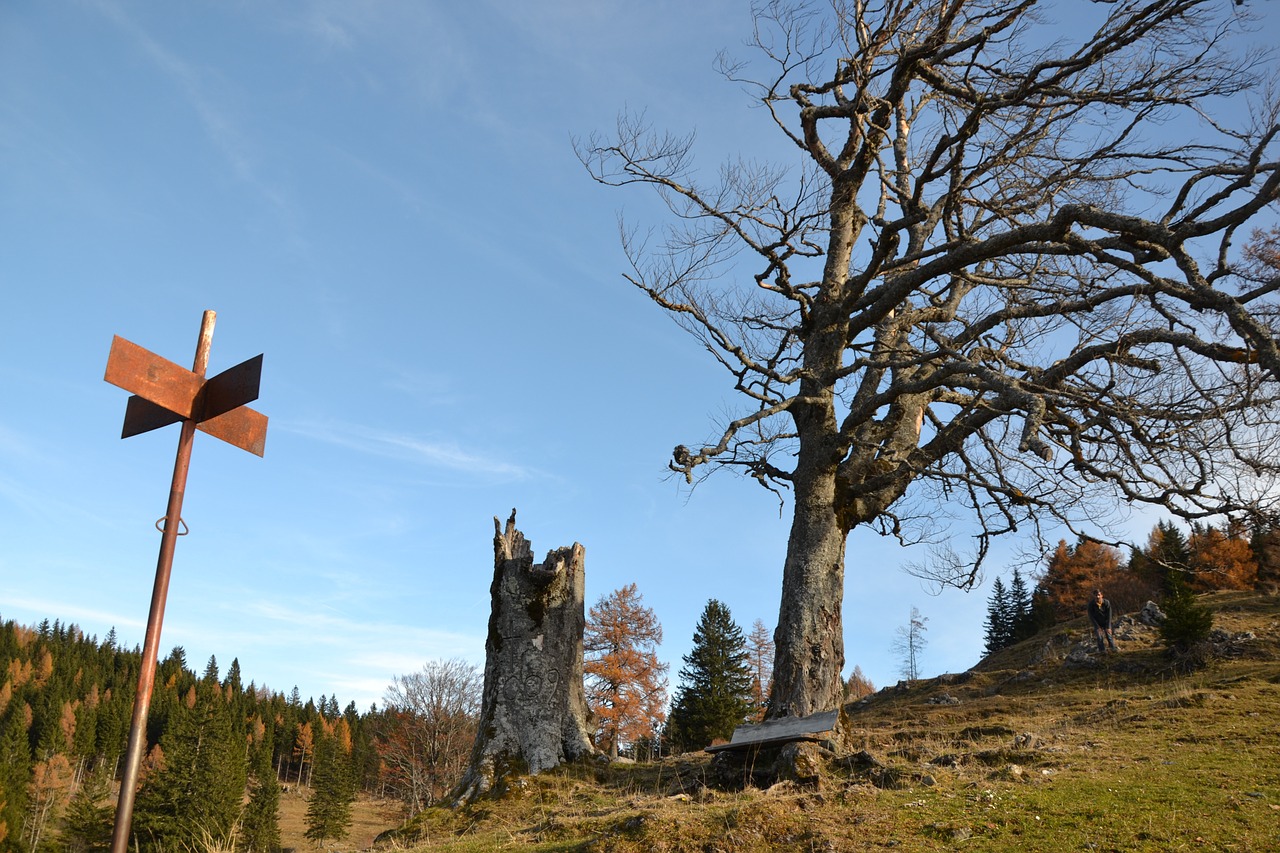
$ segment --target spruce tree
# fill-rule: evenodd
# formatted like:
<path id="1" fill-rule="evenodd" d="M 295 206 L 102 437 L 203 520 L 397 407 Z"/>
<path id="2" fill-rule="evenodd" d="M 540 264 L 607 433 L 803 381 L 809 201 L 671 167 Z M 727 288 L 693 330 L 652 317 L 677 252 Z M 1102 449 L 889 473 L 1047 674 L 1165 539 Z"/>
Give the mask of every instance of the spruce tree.
<path id="1" fill-rule="evenodd" d="M 226 676 L 222 683 L 223 688 L 230 688 L 233 694 L 239 694 L 243 692 L 243 687 L 241 681 L 241 671 L 238 657 L 233 659 Z"/>
<path id="2" fill-rule="evenodd" d="M 32 758 L 27 730 L 24 720 L 24 704 L 16 700 L 11 702 L 8 711 L 0 720 L 0 849 L 19 849 L 23 818 L 27 808 L 28 788 L 32 771 Z"/>
<path id="3" fill-rule="evenodd" d="M 345 836 L 352 821 L 351 812 L 355 794 L 348 757 L 333 737 L 327 736 L 320 738 L 316 748 L 312 781 L 312 791 L 306 814 L 307 829 L 304 836 L 320 845 L 327 839 L 341 839 Z"/>
<path id="4" fill-rule="evenodd" d="M 134 828 L 138 835 L 151 841 L 158 848 L 196 847 L 208 838 L 221 842 L 229 839 L 239 815 L 247 777 L 244 741 L 234 734 L 227 705 L 218 690 L 203 689 L 197 692 L 195 705 L 188 709 L 184 703 L 178 704 L 160 741 L 160 750 L 164 757 L 163 768 L 144 781 L 136 802 Z"/>
<path id="5" fill-rule="evenodd" d="M 62 841 L 68 853 L 92 853 L 110 848 L 114 819 L 114 803 L 111 799 L 111 774 L 113 764 L 100 766 L 85 776 L 76 790 L 67 808 L 63 824 Z"/>
<path id="6" fill-rule="evenodd" d="M 1033 613 L 1032 596 L 1027 584 L 1019 569 L 1015 567 L 1009 588 L 1010 630 L 1009 644 L 1022 641 L 1036 635 L 1038 628 Z"/>
<path id="7" fill-rule="evenodd" d="M 1210 609 L 1199 602 L 1186 581 L 1177 576 L 1171 576 L 1170 581 L 1171 588 L 1164 602 L 1165 620 L 1160 624 L 1159 631 L 1162 639 L 1173 655 L 1188 661 L 1199 653 L 1202 646 L 1208 639 L 1213 627 L 1213 615 Z"/>
<path id="8" fill-rule="evenodd" d="M 211 655 L 206 665 L 205 671 L 202 677 L 202 681 L 215 684 L 219 682 L 219 667 L 216 659 L 216 655 Z"/>
<path id="9" fill-rule="evenodd" d="M 252 760 L 252 788 L 241 822 L 238 848 L 245 853 L 275 853 L 280 847 L 280 834 L 278 818 L 280 795 L 280 785 L 271 760 L 272 756 L 270 745 L 264 742 L 254 752 Z"/>
<path id="10" fill-rule="evenodd" d="M 1171 521 L 1160 521 L 1152 532 L 1145 554 L 1144 568 L 1157 580 L 1166 594 L 1175 595 L 1179 593 L 1181 584 L 1190 573 L 1190 551 L 1187 539 L 1180 529 Z"/>
<path id="11" fill-rule="evenodd" d="M 988 601 L 986 630 L 984 636 L 986 654 L 990 655 L 1008 646 L 1009 627 L 1006 618 L 1009 604 L 1008 593 L 1001 578 L 997 576 L 994 581 L 991 596 Z"/>
<path id="12" fill-rule="evenodd" d="M 751 675 L 743 632 L 732 619 L 729 608 L 713 598 L 706 606 L 696 628 L 690 653 L 682 658 L 685 665 L 680 672 L 681 683 L 669 718 L 668 740 L 681 751 L 704 747 L 718 739 L 728 739 L 736 726 L 744 722 L 751 709 Z"/>

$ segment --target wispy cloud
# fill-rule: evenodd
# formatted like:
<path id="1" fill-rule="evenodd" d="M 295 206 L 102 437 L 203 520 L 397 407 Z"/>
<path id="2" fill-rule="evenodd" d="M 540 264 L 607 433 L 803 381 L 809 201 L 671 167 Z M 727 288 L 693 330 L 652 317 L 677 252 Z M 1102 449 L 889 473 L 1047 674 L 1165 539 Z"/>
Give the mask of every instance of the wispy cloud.
<path id="1" fill-rule="evenodd" d="M 327 50 L 343 51 L 356 55 L 375 56 L 379 59 L 364 68 L 366 85 L 378 91 L 391 86 L 404 89 L 412 97 L 424 103 L 435 104 L 454 96 L 460 83 L 472 79 L 472 66 L 475 60 L 467 49 L 468 40 L 459 32 L 455 13 L 445 5 L 402 0 L 378 3 L 352 3 L 339 0 L 317 0 L 308 7 L 299 27 L 304 33 Z M 374 67 L 384 63 L 395 69 L 394 74 Z"/>
<path id="2" fill-rule="evenodd" d="M 192 108 L 211 143 L 222 155 L 238 179 L 250 186 L 275 210 L 282 216 L 296 237 L 296 215 L 290 202 L 283 193 L 263 180 L 259 173 L 253 148 L 237 121 L 210 93 L 206 77 L 194 66 L 156 39 L 113 0 L 96 0 L 95 6 L 131 39 L 148 59 L 172 82 Z"/>
<path id="3" fill-rule="evenodd" d="M 379 700 L 394 677 L 417 671 L 430 659 L 461 658 L 482 666 L 484 643 L 482 636 L 435 629 L 383 620 L 346 618 L 329 612 L 298 609 L 264 601 L 251 603 L 245 608 L 255 627 L 239 636 L 223 634 L 219 642 L 234 642 L 243 655 L 251 656 L 255 647 L 281 645 L 296 647 L 301 643 L 306 645 L 308 653 L 294 655 L 289 662 L 289 677 L 300 685 L 320 683 L 334 685 L 341 696 L 355 699 L 360 706 Z M 273 689 L 287 689 L 292 685 L 272 684 Z"/>
<path id="4" fill-rule="evenodd" d="M 343 447 L 362 453 L 403 460 L 429 467 L 470 474 L 492 479 L 509 480 L 524 480 L 538 475 L 534 469 L 465 449 L 450 441 L 437 441 L 414 435 L 389 432 L 348 424 L 308 422 L 278 424 L 277 428 L 318 441 Z"/>
<path id="5" fill-rule="evenodd" d="M 247 179 L 253 179 L 253 167 L 243 138 L 234 123 L 207 95 L 194 68 L 155 39 L 117 4 L 108 0 L 97 0 L 96 7 L 131 38 L 143 52 L 180 90 L 194 109 L 210 138 L 233 166 L 238 176 Z"/>

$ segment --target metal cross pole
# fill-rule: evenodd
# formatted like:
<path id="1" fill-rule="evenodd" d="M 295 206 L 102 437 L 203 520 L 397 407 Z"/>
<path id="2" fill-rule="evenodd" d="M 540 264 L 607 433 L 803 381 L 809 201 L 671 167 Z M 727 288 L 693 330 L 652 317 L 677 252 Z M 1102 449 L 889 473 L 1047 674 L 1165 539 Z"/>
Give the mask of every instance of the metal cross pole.
<path id="1" fill-rule="evenodd" d="M 111 853 L 126 853 L 139 771 L 146 743 L 146 723 L 156 673 L 160 635 L 190 461 L 194 435 L 197 428 L 261 457 L 264 453 L 267 418 L 244 405 L 258 398 L 262 359 L 262 354 L 205 381 L 216 312 L 204 311 L 193 368 L 190 372 L 118 336 L 114 337 L 104 380 L 134 393 L 127 405 L 122 438 L 181 421 L 181 430 L 164 525 L 144 643 L 143 654 L 113 832 Z"/>

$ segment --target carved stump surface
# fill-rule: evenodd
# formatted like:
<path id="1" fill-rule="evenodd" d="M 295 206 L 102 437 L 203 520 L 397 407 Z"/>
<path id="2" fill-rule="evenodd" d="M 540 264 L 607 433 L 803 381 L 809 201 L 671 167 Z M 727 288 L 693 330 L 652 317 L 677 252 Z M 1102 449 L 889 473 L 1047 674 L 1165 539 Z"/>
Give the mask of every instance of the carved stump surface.
<path id="1" fill-rule="evenodd" d="M 504 526 L 495 518 L 495 559 L 480 724 L 468 771 L 452 796 L 455 805 L 468 802 L 489 791 L 500 790 L 506 776 L 541 772 L 595 753 L 587 724 L 588 713 L 583 683 L 584 577 L 584 549 L 579 543 L 549 552 L 544 563 L 534 565 L 531 545 L 515 527 L 515 509 Z"/>

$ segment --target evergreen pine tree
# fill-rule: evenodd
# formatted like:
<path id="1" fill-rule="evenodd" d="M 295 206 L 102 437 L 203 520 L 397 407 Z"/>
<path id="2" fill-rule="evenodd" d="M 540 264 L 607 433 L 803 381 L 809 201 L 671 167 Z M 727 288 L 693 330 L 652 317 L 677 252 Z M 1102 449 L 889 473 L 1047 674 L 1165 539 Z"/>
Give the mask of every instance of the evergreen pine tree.
<path id="1" fill-rule="evenodd" d="M 989 655 L 1007 647 L 1008 627 L 1005 620 L 1005 616 L 1008 609 L 1008 593 L 1001 578 L 997 576 L 994 581 L 991 596 L 988 601 L 986 629 L 984 635 L 985 653 Z"/>
<path id="2" fill-rule="evenodd" d="M 355 794 L 348 758 L 333 737 L 321 737 L 316 747 L 313 775 L 311 781 L 312 791 L 306 814 L 307 829 L 304 836 L 320 845 L 327 839 L 340 839 L 345 837 L 352 820 L 351 812 Z"/>
<path id="3" fill-rule="evenodd" d="M 220 677 L 218 664 L 216 659 L 216 655 L 211 655 L 207 663 L 202 679 L 205 683 L 218 683 Z"/>
<path id="4" fill-rule="evenodd" d="M 275 853 L 280 847 L 280 833 L 278 819 L 280 785 L 271 761 L 272 757 L 269 744 L 265 743 L 254 751 L 252 762 L 252 786 L 249 799 L 242 816 L 238 849 L 244 853 Z"/>
<path id="5" fill-rule="evenodd" d="M 1176 577 L 1172 580 L 1172 589 L 1164 603 L 1165 620 L 1161 623 L 1159 629 L 1162 640 L 1174 655 L 1186 659 L 1194 654 L 1208 638 L 1213 628 L 1213 615 L 1208 607 L 1198 602 L 1188 583 Z"/>
<path id="6" fill-rule="evenodd" d="M 691 652 L 683 658 L 685 665 L 680 672 L 681 683 L 669 719 L 668 740 L 681 751 L 704 747 L 718 739 L 728 739 L 736 726 L 744 721 L 751 709 L 750 699 L 752 683 L 745 640 L 741 630 L 733 621 L 729 609 L 719 601 L 713 599 L 708 602 L 696 627 Z"/>
<path id="7" fill-rule="evenodd" d="M 21 850 L 20 837 L 27 805 L 28 789 L 32 771 L 32 759 L 22 702 L 13 701 L 0 723 L 0 850 Z"/>
<path id="8" fill-rule="evenodd" d="M 241 681 L 241 671 L 238 657 L 233 659 L 226 676 L 222 683 L 224 688 L 230 688 L 233 694 L 239 694 L 243 692 L 243 687 Z"/>
<path id="9" fill-rule="evenodd" d="M 1182 532 L 1172 521 L 1162 521 L 1157 524 L 1150 537 L 1148 547 L 1145 552 L 1144 568 L 1155 577 L 1166 594 L 1174 595 L 1190 571 L 1190 551 L 1186 536 Z"/>
<path id="10" fill-rule="evenodd" d="M 104 765 L 85 775 L 67 807 L 63 825 L 62 840 L 68 853 L 92 853 L 109 849 L 112 835 L 115 809 L 110 797 L 111 791 L 111 765 Z"/>
<path id="11" fill-rule="evenodd" d="M 1033 612 L 1033 604 L 1032 595 L 1019 569 L 1015 567 L 1009 589 L 1009 601 L 1011 618 L 1009 643 L 1016 643 L 1034 636 L 1039 628 Z"/>
<path id="12" fill-rule="evenodd" d="M 244 741 L 234 735 L 228 708 L 219 691 L 205 688 L 197 692 L 195 707 L 178 704 L 160 741 L 160 750 L 164 757 L 162 769 L 145 780 L 136 801 L 134 827 L 139 836 L 150 839 L 157 848 L 193 847 L 209 838 L 221 843 L 229 839 L 239 815 L 247 777 Z"/>

